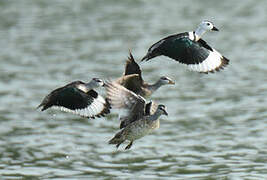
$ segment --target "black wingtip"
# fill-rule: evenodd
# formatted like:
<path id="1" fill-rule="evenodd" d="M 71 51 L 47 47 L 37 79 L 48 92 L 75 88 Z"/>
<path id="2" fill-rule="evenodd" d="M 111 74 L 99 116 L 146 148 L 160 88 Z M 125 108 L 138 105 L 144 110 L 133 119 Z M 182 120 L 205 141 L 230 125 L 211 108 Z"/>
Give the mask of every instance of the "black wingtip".
<path id="1" fill-rule="evenodd" d="M 92 119 L 104 117 L 108 114 L 110 113 L 110 109 L 112 108 L 107 98 L 105 100 L 104 108 L 99 114 L 91 116 L 86 116 L 86 118 L 88 118 Z"/>
<path id="2" fill-rule="evenodd" d="M 219 72 L 225 68 L 225 67 L 229 65 L 230 60 L 223 56 L 221 59 L 221 64 L 217 67 L 214 69 L 210 71 L 204 72 L 198 72 L 200 73 L 207 74 L 212 73 Z"/>
<path id="3" fill-rule="evenodd" d="M 105 101 L 104 108 L 98 115 L 95 116 L 98 117 L 104 117 L 108 114 L 110 113 L 111 105 L 108 99 L 106 97 Z"/>
<path id="4" fill-rule="evenodd" d="M 148 54 L 144 56 L 141 60 L 141 62 L 146 61 L 148 61 L 149 60 L 148 55 Z"/>
<path id="5" fill-rule="evenodd" d="M 106 104 L 106 108 L 104 112 L 106 113 L 104 114 L 109 114 L 110 112 L 111 107 L 112 108 L 108 98 L 105 99 L 106 103 L 105 106 Z"/>
<path id="6" fill-rule="evenodd" d="M 224 67 L 225 67 L 229 64 L 230 60 L 223 56 L 223 58 L 221 60 L 221 65 L 217 68 L 214 70 L 219 71 L 224 69 Z"/>
<path id="7" fill-rule="evenodd" d="M 223 56 L 222 62 L 224 65 L 225 66 L 229 64 L 230 60 Z"/>
<path id="8" fill-rule="evenodd" d="M 219 29 L 214 26 L 211 30 L 214 31 L 219 31 Z"/>

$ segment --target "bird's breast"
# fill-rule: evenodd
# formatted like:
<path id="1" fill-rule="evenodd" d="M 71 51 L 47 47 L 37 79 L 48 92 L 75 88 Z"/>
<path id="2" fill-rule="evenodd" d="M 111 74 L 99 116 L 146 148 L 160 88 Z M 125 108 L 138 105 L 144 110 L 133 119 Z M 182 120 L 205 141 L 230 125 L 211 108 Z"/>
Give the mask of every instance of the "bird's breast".
<path id="1" fill-rule="evenodd" d="M 159 120 L 152 122 L 150 122 L 146 120 L 142 120 L 142 121 L 137 122 L 133 124 L 129 130 L 129 132 L 127 136 L 128 136 L 127 139 L 131 141 L 134 140 L 139 139 L 145 136 L 153 131 L 153 130 L 158 128 L 159 126 Z"/>

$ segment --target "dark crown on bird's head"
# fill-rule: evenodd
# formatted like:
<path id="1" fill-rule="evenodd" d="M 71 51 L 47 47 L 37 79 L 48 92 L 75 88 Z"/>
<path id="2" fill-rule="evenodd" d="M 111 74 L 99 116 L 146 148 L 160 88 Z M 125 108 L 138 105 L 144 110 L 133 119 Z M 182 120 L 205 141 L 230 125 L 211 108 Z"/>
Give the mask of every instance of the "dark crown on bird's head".
<path id="1" fill-rule="evenodd" d="M 104 81 L 102 79 L 98 78 L 93 78 L 91 82 L 92 84 L 93 85 L 97 87 L 104 86 Z"/>
<path id="2" fill-rule="evenodd" d="M 165 105 L 160 104 L 159 106 L 158 104 L 158 109 L 161 110 L 164 115 L 168 116 L 168 113 L 167 113 Z"/>
<path id="3" fill-rule="evenodd" d="M 175 82 L 173 80 L 166 76 L 162 76 L 161 78 L 160 76 L 160 80 L 162 84 L 175 84 Z"/>

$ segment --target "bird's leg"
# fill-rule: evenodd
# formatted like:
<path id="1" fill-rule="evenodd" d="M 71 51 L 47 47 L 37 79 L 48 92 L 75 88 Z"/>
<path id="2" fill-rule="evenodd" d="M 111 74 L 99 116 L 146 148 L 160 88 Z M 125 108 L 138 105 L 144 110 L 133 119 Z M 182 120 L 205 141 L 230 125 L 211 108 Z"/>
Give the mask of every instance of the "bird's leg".
<path id="1" fill-rule="evenodd" d="M 125 148 L 125 150 L 130 149 L 133 143 L 133 141 L 131 141 Z"/>

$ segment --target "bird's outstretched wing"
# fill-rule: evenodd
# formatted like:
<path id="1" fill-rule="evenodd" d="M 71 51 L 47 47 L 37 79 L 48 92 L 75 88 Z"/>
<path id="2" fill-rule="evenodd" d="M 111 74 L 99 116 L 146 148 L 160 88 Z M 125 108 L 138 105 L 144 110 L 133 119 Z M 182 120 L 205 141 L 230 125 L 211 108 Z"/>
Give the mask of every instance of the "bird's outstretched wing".
<path id="1" fill-rule="evenodd" d="M 142 90 L 142 87 L 140 79 L 138 74 L 128 74 L 130 75 L 125 75 L 117 79 L 115 82 L 123 86 L 127 89 L 137 94 L 140 94 Z"/>
<path id="2" fill-rule="evenodd" d="M 144 98 L 142 96 L 138 95 L 122 86 L 114 82 L 106 82 L 105 85 L 107 92 L 107 98 L 110 103 L 112 107 L 119 109 L 123 109 L 127 110 L 127 112 L 125 116 L 121 118 L 122 121 L 121 128 L 125 127 L 128 124 L 141 118 L 145 113 L 145 106 L 146 102 Z"/>
<path id="3" fill-rule="evenodd" d="M 137 74 L 139 75 L 139 80 L 142 82 L 143 81 L 142 76 L 142 72 L 139 65 L 136 62 L 130 50 L 129 55 L 129 56 L 126 62 L 124 75 Z"/>
<path id="4" fill-rule="evenodd" d="M 87 92 L 84 92 L 77 88 L 76 89 L 76 84 L 80 84 L 83 82 L 77 81 L 76 81 L 54 90 L 44 98 L 42 102 L 38 107 L 42 107 L 41 111 L 43 111 L 51 107 L 59 108 L 60 110 L 76 114 L 84 117 L 93 118 L 103 116 L 106 114 L 110 113 L 110 105 L 108 101 L 98 94 L 95 90 L 91 90 Z"/>
<path id="5" fill-rule="evenodd" d="M 166 56 L 175 60 L 181 63 L 188 65 L 189 69 L 194 71 L 206 73 L 211 72 L 218 71 L 226 66 L 229 62 L 229 60 L 223 56 L 217 51 L 209 46 L 203 39 L 199 39 L 198 41 L 194 41 L 189 38 L 189 32 L 172 35 L 165 38 L 152 45 L 149 49 L 145 57 L 142 58 L 142 61 L 146 60 L 147 61 L 155 57 L 162 55 Z"/>

